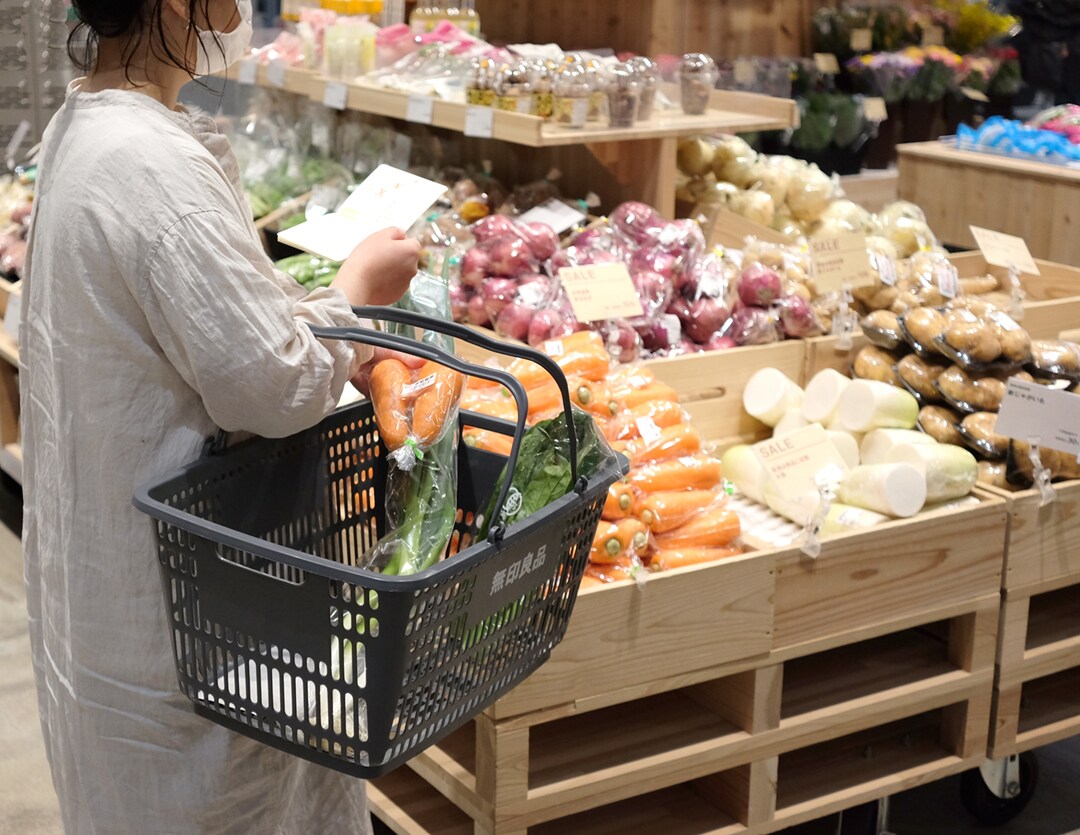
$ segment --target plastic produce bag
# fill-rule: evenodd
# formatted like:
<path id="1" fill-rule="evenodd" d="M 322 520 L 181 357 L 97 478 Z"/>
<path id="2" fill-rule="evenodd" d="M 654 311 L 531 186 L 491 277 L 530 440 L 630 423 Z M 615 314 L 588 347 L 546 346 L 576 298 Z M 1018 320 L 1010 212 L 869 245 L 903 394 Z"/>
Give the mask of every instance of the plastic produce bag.
<path id="1" fill-rule="evenodd" d="M 363 567 L 387 574 L 403 575 L 417 573 L 433 566 L 445 553 L 452 533 L 457 504 L 458 407 L 464 380 L 455 385 L 454 371 L 428 363 L 422 368 L 423 376 L 405 383 L 402 377 L 392 399 L 384 399 L 374 390 L 380 365 L 372 373 L 376 417 L 388 460 L 387 482 L 385 494 L 386 534 L 362 558 Z M 420 272 L 397 307 L 436 318 L 450 319 L 449 287 L 442 279 Z M 449 353 L 454 352 L 453 338 L 425 329 L 419 340 Z M 415 339 L 412 327 L 389 323 L 386 330 Z M 409 408 L 403 413 L 402 402 Z"/>

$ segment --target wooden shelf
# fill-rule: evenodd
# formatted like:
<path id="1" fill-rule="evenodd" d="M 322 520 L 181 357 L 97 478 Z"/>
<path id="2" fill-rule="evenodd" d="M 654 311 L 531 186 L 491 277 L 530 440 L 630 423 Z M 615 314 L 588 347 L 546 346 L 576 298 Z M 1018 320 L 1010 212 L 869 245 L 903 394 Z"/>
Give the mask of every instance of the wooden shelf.
<path id="1" fill-rule="evenodd" d="M 1073 586 L 1031 597 L 1029 605 L 1028 624 L 1026 640 L 1026 652 L 1043 649 L 1080 637 L 1080 589 Z"/>
<path id="2" fill-rule="evenodd" d="M 1027 682 L 1022 686 L 1017 738 L 1017 750 L 1024 750 L 1048 744 L 1080 733 L 1080 701 L 1077 696 L 1080 691 L 1080 666 Z"/>
<path id="3" fill-rule="evenodd" d="M 872 696 L 883 698 L 892 691 L 901 690 L 911 699 L 920 691 L 932 690 L 958 677 L 965 677 L 955 664 L 949 662 L 947 644 L 921 630 L 911 629 L 786 662 L 784 666 L 784 682 L 781 706 L 781 724 L 824 709 L 842 713 L 846 704 Z"/>
<path id="4" fill-rule="evenodd" d="M 367 783 L 367 793 L 372 812 L 398 835 L 420 835 L 425 832 L 437 835 L 473 835 L 474 829 L 472 820 L 449 801 L 444 798 L 425 781 L 407 768 L 403 767 L 383 777 Z"/>
<path id="5" fill-rule="evenodd" d="M 939 710 L 926 713 L 780 756 L 777 789 L 776 829 L 816 817 L 888 794 L 893 794 L 966 768 L 970 763 L 950 752 L 941 739 L 944 712 Z M 975 760 L 985 755 L 984 751 L 970 759 Z"/>
<path id="6" fill-rule="evenodd" d="M 712 97 L 710 110 L 702 116 L 687 116 L 679 110 L 659 111 L 652 120 L 636 124 L 633 128 L 618 129 L 599 123 L 591 123 L 582 129 L 561 128 L 539 117 L 495 110 L 492 139 L 537 148 L 671 138 L 713 132 L 745 132 L 786 128 L 798 122 L 798 110 L 794 102 L 760 95 L 716 91 Z M 365 83 L 349 83 L 347 87 L 347 110 L 403 120 L 407 117 L 410 94 Z M 282 87 L 272 84 L 269 79 L 269 67 L 259 64 L 256 75 L 257 85 L 306 96 L 319 103 L 323 103 L 328 80 L 309 70 L 286 68 Z M 469 106 L 463 103 L 435 99 L 431 126 L 463 133 Z"/>

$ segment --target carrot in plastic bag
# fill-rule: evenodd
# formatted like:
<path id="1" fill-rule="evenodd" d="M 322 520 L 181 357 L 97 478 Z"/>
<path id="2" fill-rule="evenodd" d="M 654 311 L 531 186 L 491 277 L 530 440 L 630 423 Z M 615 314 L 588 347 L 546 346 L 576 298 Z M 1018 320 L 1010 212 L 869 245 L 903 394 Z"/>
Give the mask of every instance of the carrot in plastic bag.
<path id="1" fill-rule="evenodd" d="M 615 562 L 602 564 L 591 563 L 585 568 L 584 576 L 605 584 L 627 580 L 633 580 L 641 567 L 640 561 L 635 558 L 624 558 Z"/>
<path id="2" fill-rule="evenodd" d="M 633 489 L 626 481 L 616 481 L 609 489 L 602 513 L 602 520 L 614 522 L 629 516 L 634 505 Z"/>
<path id="3" fill-rule="evenodd" d="M 635 502 L 633 512 L 654 534 L 664 533 L 682 525 L 694 516 L 716 505 L 722 505 L 726 500 L 726 496 L 723 492 L 714 490 L 680 490 L 678 491 L 662 491 L 644 495 Z"/>
<path id="4" fill-rule="evenodd" d="M 543 386 L 554 381 L 552 376 L 539 365 L 529 360 L 519 358 L 512 361 L 507 369 L 510 374 L 517 378 L 524 388 L 529 389 Z"/>
<path id="5" fill-rule="evenodd" d="M 655 539 L 658 550 L 676 550 L 699 547 L 722 547 L 730 545 L 739 535 L 741 531 L 738 515 L 730 509 L 721 507 L 707 510 L 693 517 L 682 525 L 665 533 L 656 535 Z"/>
<path id="6" fill-rule="evenodd" d="M 607 353 L 603 338 L 595 331 L 584 330 L 556 339 L 547 340 L 540 346 L 543 351 L 553 358 L 559 357 L 567 353 L 581 351 L 589 351 L 606 356 Z"/>
<path id="7" fill-rule="evenodd" d="M 590 381 L 597 382 L 604 380 L 610 369 L 610 361 L 606 353 L 601 356 L 590 351 L 575 351 L 553 358 L 566 376 L 578 376 Z"/>
<path id="8" fill-rule="evenodd" d="M 421 449 L 427 449 L 440 437 L 460 397 L 465 382 L 463 374 L 433 361 L 427 361 L 417 373 L 417 381 L 418 393 L 413 406 L 412 425 L 412 434 Z"/>
<path id="9" fill-rule="evenodd" d="M 657 381 L 640 388 L 634 388 L 623 391 L 613 390 L 613 394 L 626 409 L 632 409 L 645 403 L 653 401 L 668 401 L 677 403 L 679 399 L 678 393 L 670 386 L 664 383 Z"/>
<path id="10" fill-rule="evenodd" d="M 409 406 L 404 393 L 407 387 L 412 381 L 412 370 L 399 360 L 391 358 L 380 361 L 371 372 L 370 381 L 370 395 L 381 440 L 387 450 L 392 451 L 400 448 L 405 444 L 409 434 Z"/>
<path id="11" fill-rule="evenodd" d="M 563 407 L 562 394 L 557 384 L 549 377 L 549 382 L 541 386 L 527 389 L 529 418 L 532 423 L 537 422 L 538 416 L 555 410 L 562 411 Z"/>
<path id="12" fill-rule="evenodd" d="M 656 571 L 664 571 L 691 565 L 695 565 L 712 562 L 743 554 L 742 549 L 736 546 L 726 546 L 724 547 L 690 548 L 663 550 L 654 553 L 650 561 L 650 569 Z"/>
<path id="13" fill-rule="evenodd" d="M 677 424 L 661 430 L 658 435 L 648 440 L 640 437 L 628 445 L 632 467 L 677 457 L 693 455 L 701 450 L 700 436 L 689 424 Z"/>
<path id="14" fill-rule="evenodd" d="M 466 444 L 472 447 L 501 455 L 508 456 L 512 446 L 512 439 L 505 435 L 475 427 L 465 427 L 463 431 L 463 438 Z"/>
<path id="15" fill-rule="evenodd" d="M 629 409 L 619 415 L 615 440 L 631 440 L 641 436 L 642 430 L 662 429 L 687 422 L 687 415 L 678 403 L 670 400 L 653 400 L 640 404 L 633 409 Z"/>
<path id="16" fill-rule="evenodd" d="M 645 526 L 635 519 L 629 518 L 614 522 L 601 522 L 595 535 L 589 558 L 591 562 L 603 564 L 612 563 L 625 556 L 634 556 L 645 548 L 649 539 Z"/>
<path id="17" fill-rule="evenodd" d="M 602 382 L 590 381 L 583 378 L 568 379 L 571 400 L 574 404 L 594 415 L 610 419 L 618 410 L 618 402 L 614 399 L 606 385 Z"/>
<path id="18" fill-rule="evenodd" d="M 722 472 L 720 461 L 707 455 L 700 454 L 645 465 L 631 470 L 628 479 L 632 485 L 645 492 L 653 492 L 677 490 L 705 490 L 716 487 L 721 480 Z"/>

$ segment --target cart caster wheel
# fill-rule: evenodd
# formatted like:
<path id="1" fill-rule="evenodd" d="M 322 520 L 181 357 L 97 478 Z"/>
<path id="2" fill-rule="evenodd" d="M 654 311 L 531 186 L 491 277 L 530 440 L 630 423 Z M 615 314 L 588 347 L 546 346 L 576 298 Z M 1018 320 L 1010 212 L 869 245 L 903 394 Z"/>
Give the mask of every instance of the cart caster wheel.
<path id="1" fill-rule="evenodd" d="M 1002 792 L 1013 796 L 1000 797 L 987 783 L 988 776 L 983 769 L 974 769 L 962 774 L 960 795 L 963 804 L 967 811 L 981 823 L 990 826 L 1001 825 L 1011 820 L 1021 813 L 1031 800 L 1037 786 L 1039 774 L 1038 760 L 1033 752 L 1026 752 L 1018 756 L 1018 778 L 1015 783 L 1002 780 Z"/>

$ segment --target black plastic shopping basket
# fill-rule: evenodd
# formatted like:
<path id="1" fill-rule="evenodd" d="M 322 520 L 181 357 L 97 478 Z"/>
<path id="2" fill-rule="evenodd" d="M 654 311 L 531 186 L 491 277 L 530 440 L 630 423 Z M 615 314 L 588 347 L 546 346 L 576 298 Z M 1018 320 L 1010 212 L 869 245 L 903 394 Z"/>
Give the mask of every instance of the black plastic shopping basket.
<path id="1" fill-rule="evenodd" d="M 357 776 L 377 778 L 463 724 L 542 665 L 565 633 L 608 487 L 621 475 L 617 463 L 589 479 L 578 478 L 574 452 L 574 491 L 506 530 L 494 524 L 486 541 L 467 541 L 474 514 L 484 508 L 508 458 L 460 445 L 457 519 L 448 558 L 413 576 L 385 576 L 355 567 L 363 554 L 383 534 L 386 465 L 369 401 L 336 411 L 316 427 L 284 439 L 253 439 L 226 449 L 209 448 L 201 459 L 136 494 L 134 504 L 154 519 L 157 550 L 180 687 L 200 715 L 287 752 Z M 514 436 L 509 462 L 516 462 L 525 423 L 526 395 L 519 382 L 505 372 L 464 362 L 413 340 L 367 330 L 312 327 L 317 336 L 394 347 L 508 386 L 519 406 L 517 425 L 463 412 L 458 422 Z M 360 315 L 439 331 L 503 354 L 531 359 L 552 373 L 562 392 L 572 444 L 574 435 L 567 384 L 558 366 L 542 353 L 487 338 L 467 328 L 389 308 L 363 308 Z M 497 504 L 502 509 L 511 483 L 507 478 Z"/>

